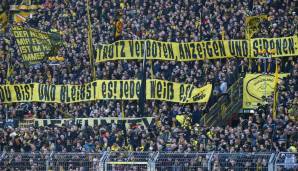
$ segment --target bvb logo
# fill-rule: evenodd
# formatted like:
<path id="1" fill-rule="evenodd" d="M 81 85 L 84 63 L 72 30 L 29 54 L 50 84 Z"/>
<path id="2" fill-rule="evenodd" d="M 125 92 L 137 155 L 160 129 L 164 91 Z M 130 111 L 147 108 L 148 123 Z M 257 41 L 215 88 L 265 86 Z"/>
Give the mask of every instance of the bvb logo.
<path id="1" fill-rule="evenodd" d="M 264 75 L 260 75 L 254 78 L 253 78 L 247 82 L 246 86 L 246 90 L 249 95 L 254 98 L 258 100 L 262 100 L 262 98 L 267 92 L 269 96 L 269 93 L 273 91 L 274 87 L 273 86 L 273 81 L 274 77 L 273 75 L 269 75 L 263 76 Z"/>

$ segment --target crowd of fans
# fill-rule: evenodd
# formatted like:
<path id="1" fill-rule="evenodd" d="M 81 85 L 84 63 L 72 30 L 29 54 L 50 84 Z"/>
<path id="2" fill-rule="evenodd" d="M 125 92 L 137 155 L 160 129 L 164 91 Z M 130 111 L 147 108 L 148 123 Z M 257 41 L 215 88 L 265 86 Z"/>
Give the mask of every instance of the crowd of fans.
<path id="1" fill-rule="evenodd" d="M 235 123 L 224 127 L 208 127 L 200 123 L 201 118 L 221 94 L 225 94 L 230 86 L 247 72 L 258 73 L 275 73 L 275 60 L 267 60 L 269 68 L 264 68 L 264 60 L 251 60 L 251 66 L 248 59 L 235 58 L 207 61 L 184 62 L 166 61 L 148 61 L 146 67 L 147 78 L 154 78 L 184 83 L 191 83 L 198 87 L 202 86 L 209 82 L 213 84 L 213 95 L 209 104 L 199 105 L 185 105 L 156 101 L 148 101 L 145 106 L 146 116 L 154 116 L 155 124 L 146 130 L 139 127 L 134 127 L 123 129 L 122 125 L 109 124 L 93 127 L 73 124 L 60 127 L 56 126 L 21 128 L 1 128 L 0 135 L 0 151 L 15 152 L 99 152 L 105 150 L 117 151 L 124 150 L 147 151 L 166 151 L 189 152 L 194 151 L 207 152 L 211 151 L 232 152 L 248 152 L 287 151 L 290 146 L 293 152 L 298 146 L 297 106 L 298 102 L 298 58 L 292 57 L 279 59 L 280 72 L 291 73 L 279 84 L 279 98 L 277 119 L 272 118 L 271 104 L 259 107 L 255 113 L 235 119 Z M 123 22 L 123 29 L 120 39 L 151 39 L 163 41 L 184 42 L 223 39 L 245 39 L 245 16 L 252 15 L 267 14 L 270 20 L 263 22 L 259 31 L 254 37 L 274 37 L 291 36 L 297 33 L 297 24 L 298 18 L 295 13 L 297 11 L 295 1 L 254 1 L 254 9 L 248 9 L 248 1 L 228 0 L 162 0 L 125 0 L 121 1 L 99 0 L 89 0 L 94 48 L 99 43 L 110 43 L 115 41 L 115 23 L 120 17 Z M 22 62 L 9 27 L 7 31 L 0 36 L 0 47 L 5 53 L 1 55 L 0 68 L 0 84 L 30 83 L 35 82 L 57 84 L 81 84 L 92 81 L 92 66 L 88 57 L 87 42 L 87 27 L 86 0 L 40 0 L 45 9 L 40 9 L 24 24 L 46 31 L 53 29 L 59 30 L 65 44 L 59 51 L 60 55 L 64 56 L 65 60 L 58 65 L 52 66 L 45 62 L 34 65 L 27 65 Z M 98 101 L 69 104 L 32 103 L 24 104 L 0 104 L 0 119 L 18 117 L 19 108 L 24 109 L 26 115 L 44 119 L 54 119 L 68 117 L 121 117 L 124 111 L 126 117 L 142 117 L 136 101 Z M 142 61 L 121 60 L 96 64 L 96 79 L 140 79 L 142 68 Z M 182 113 L 188 116 L 190 121 L 181 123 L 175 117 Z M 14 70 L 8 69 L 10 64 Z"/>

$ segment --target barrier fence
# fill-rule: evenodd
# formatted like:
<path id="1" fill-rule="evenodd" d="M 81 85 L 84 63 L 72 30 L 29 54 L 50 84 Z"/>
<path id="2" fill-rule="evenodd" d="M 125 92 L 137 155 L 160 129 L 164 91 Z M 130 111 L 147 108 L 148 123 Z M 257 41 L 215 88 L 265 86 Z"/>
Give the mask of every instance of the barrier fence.
<path id="1" fill-rule="evenodd" d="M 289 153 L 285 152 L 275 153 L 221 153 L 217 152 L 201 153 L 150 152 L 126 152 L 128 151 L 111 152 L 94 153 L 15 153 L 0 153 L 0 170 L 33 171 L 83 171 L 164 171 L 202 171 L 241 170 L 277 171 L 286 170 L 298 170 L 298 166 L 297 161 L 298 153 Z"/>

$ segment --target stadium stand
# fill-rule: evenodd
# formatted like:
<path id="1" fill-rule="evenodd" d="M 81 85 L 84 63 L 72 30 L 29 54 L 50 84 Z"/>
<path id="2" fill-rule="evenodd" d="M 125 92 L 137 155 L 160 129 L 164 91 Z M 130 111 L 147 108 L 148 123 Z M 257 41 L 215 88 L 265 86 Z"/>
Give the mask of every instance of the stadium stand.
<path id="1" fill-rule="evenodd" d="M 186 104 L 147 99 L 143 116 L 137 100 L 102 100 L 71 103 L 45 103 L 41 102 L 19 103 L 0 103 L 0 120 L 2 124 L 0 130 L 0 169 L 33 170 L 63 170 L 87 169 L 101 170 L 100 161 L 105 160 L 111 164 L 104 169 L 117 170 L 129 169 L 134 170 L 145 170 L 146 167 L 127 168 L 119 163 L 119 168 L 112 166 L 114 162 L 140 162 L 155 161 L 157 170 L 258 170 L 267 170 L 273 152 L 277 169 L 297 170 L 298 126 L 298 57 L 294 56 L 266 60 L 233 57 L 213 60 L 200 60 L 187 62 L 156 60 L 147 60 L 145 66 L 146 79 L 157 79 L 191 84 L 197 87 L 203 87 L 209 83 L 213 86 L 211 96 L 208 103 Z M 5 32 L 0 32 L 0 85 L 37 83 L 52 84 L 72 84 L 81 85 L 96 80 L 141 80 L 143 68 L 142 60 L 116 60 L 97 63 L 88 56 L 88 18 L 86 5 L 89 1 L 91 22 L 93 47 L 121 40 L 142 40 L 149 39 L 168 42 L 194 42 L 216 40 L 237 40 L 246 39 L 245 20 L 246 15 L 257 16 L 263 14 L 268 15 L 268 20 L 261 22 L 259 30 L 252 38 L 271 38 L 297 36 L 298 26 L 297 1 L 291 0 L 284 1 L 280 0 L 259 1 L 241 0 L 119 0 L 31 0 L 30 4 L 41 4 L 42 8 L 36 10 L 20 25 L 35 28 L 42 31 L 59 33 L 64 43 L 57 53 L 65 59 L 54 65 L 45 60 L 33 65 L 26 64 L 22 61 L 12 29 L 16 23 L 11 16 Z M 268 103 L 257 107 L 253 113 L 241 115 L 237 113 L 233 118 L 231 112 L 225 123 L 214 125 L 206 124 L 205 117 L 210 116 L 210 109 L 216 104 L 220 104 L 220 97 L 229 98 L 229 88 L 250 73 L 257 74 L 275 74 L 277 61 L 279 73 L 290 73 L 278 83 L 277 118 L 273 117 L 273 95 L 267 98 Z M 112 123 L 101 123 L 95 126 L 76 122 L 76 117 L 89 119 L 115 117 L 124 118 L 154 118 L 153 123 L 148 125 L 134 124 L 129 125 Z M 71 121 L 60 124 L 37 125 L 34 121 L 26 126 L 20 126 L 24 121 L 33 119 L 56 120 L 68 119 Z M 10 5 L 21 5 L 27 3 L 19 0 L 2 0 L 0 9 L 9 11 Z M 290 161 L 287 166 L 283 165 L 286 158 Z M 297 165 L 289 165 L 291 158 Z M 158 158 L 154 161 L 154 155 L 159 152 Z M 116 26 L 117 22 L 121 28 L 120 32 Z M 234 99 L 229 103 L 236 103 L 239 101 Z M 253 9 L 249 3 L 253 1 Z M 48 160 L 53 164 L 45 164 Z M 96 78 L 92 78 L 95 71 Z M 52 152 L 51 159 L 47 160 Z"/>

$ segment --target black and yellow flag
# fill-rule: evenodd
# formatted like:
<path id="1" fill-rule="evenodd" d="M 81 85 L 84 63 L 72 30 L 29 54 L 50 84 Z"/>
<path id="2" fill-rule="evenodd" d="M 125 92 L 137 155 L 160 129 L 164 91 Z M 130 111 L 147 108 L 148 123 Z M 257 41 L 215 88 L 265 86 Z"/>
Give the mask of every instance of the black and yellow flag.
<path id="1" fill-rule="evenodd" d="M 44 32 L 33 28 L 29 28 L 21 26 L 13 26 L 12 28 L 12 32 L 15 38 L 16 42 L 18 46 L 19 53 L 22 58 L 23 62 L 33 64 L 41 61 L 51 56 L 57 56 L 58 51 L 62 43 L 60 35 L 58 33 L 48 32 Z"/>
<path id="2" fill-rule="evenodd" d="M 268 19 L 267 15 L 260 15 L 258 16 L 248 16 L 245 18 L 246 32 L 246 36 L 247 38 L 251 38 L 255 33 L 259 31 L 260 25 L 260 23 Z"/>
<path id="3" fill-rule="evenodd" d="M 115 40 L 117 40 L 121 39 L 123 27 L 123 21 L 121 17 L 120 19 L 118 19 L 115 23 Z"/>
<path id="4" fill-rule="evenodd" d="M 1 13 L 0 14 L 0 33 L 2 31 L 3 33 L 7 25 L 8 21 L 8 16 L 6 11 L 5 11 Z"/>

